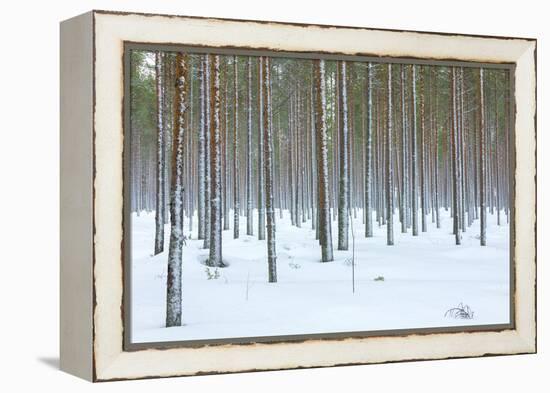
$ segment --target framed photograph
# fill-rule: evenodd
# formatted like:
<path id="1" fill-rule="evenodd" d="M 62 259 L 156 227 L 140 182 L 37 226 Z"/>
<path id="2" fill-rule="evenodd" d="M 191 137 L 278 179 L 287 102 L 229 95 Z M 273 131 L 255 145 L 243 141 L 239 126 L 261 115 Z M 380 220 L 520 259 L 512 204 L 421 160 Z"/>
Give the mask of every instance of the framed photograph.
<path id="1" fill-rule="evenodd" d="M 93 11 L 61 23 L 61 369 L 94 381 L 514 354 L 536 353 L 536 39 L 495 37 L 161 15 Z"/>

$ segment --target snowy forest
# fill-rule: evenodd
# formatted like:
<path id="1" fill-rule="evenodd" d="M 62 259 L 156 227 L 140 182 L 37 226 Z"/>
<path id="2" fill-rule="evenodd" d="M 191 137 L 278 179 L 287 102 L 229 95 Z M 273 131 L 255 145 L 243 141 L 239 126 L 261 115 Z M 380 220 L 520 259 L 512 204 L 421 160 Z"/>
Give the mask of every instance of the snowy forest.
<path id="1" fill-rule="evenodd" d="M 180 52 L 131 50 L 130 55 L 130 159 L 128 185 L 131 199 L 133 338 L 140 342 L 317 333 L 509 322 L 510 145 L 512 132 L 510 70 L 472 65 L 457 66 L 256 56 L 239 56 Z"/>

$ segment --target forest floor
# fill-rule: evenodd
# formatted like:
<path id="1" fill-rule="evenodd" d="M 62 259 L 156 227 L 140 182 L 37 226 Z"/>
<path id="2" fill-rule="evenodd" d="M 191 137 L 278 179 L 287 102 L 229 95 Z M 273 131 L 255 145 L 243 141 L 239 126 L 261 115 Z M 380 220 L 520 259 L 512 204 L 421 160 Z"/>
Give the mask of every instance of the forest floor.
<path id="1" fill-rule="evenodd" d="M 488 214 L 487 247 L 479 246 L 479 222 L 475 221 L 463 236 L 463 245 L 456 246 L 449 213 L 441 209 L 442 227 L 438 230 L 428 217 L 428 231 L 413 238 L 410 228 L 407 234 L 400 234 L 400 224 L 395 219 L 395 246 L 386 246 L 386 227 L 374 224 L 374 237 L 365 239 L 361 211 L 354 221 L 355 243 L 355 293 L 352 293 L 352 236 L 349 251 L 337 251 L 337 224 L 333 221 L 334 262 L 320 263 L 320 250 L 310 223 L 303 223 L 301 228 L 291 226 L 289 214 L 286 210 L 282 220 L 277 216 L 277 283 L 267 283 L 266 243 L 246 234 L 246 219 L 241 216 L 240 239 L 233 239 L 233 230 L 223 231 L 223 257 L 227 267 L 216 270 L 203 265 L 209 251 L 202 248 L 203 240 L 197 240 L 196 229 L 186 242 L 183 253 L 183 327 L 164 328 L 167 261 L 167 251 L 153 258 L 154 213 L 132 216 L 132 342 L 148 342 L 363 331 L 509 323 L 509 225 L 496 226 L 496 217 Z M 446 311 L 460 303 L 467 304 L 474 312 L 474 319 L 456 319 L 445 315 Z M 166 226 L 166 251 L 170 229 Z"/>

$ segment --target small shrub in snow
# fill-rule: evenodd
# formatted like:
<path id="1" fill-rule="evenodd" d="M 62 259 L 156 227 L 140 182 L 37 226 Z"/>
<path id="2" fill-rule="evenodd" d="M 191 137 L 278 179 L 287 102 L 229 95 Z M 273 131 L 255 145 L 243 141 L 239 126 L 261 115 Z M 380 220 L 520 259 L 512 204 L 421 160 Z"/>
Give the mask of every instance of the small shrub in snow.
<path id="1" fill-rule="evenodd" d="M 474 315 L 473 311 L 469 306 L 462 303 L 459 303 L 459 305 L 450 309 L 446 311 L 445 316 L 446 317 L 451 317 L 457 319 L 473 319 Z"/>
<path id="2" fill-rule="evenodd" d="M 218 268 L 214 268 L 212 269 L 208 267 L 206 267 L 205 270 L 207 277 L 208 280 L 217 279 L 221 276 L 220 275 Z"/>
<path id="3" fill-rule="evenodd" d="M 378 276 L 374 278 L 374 281 L 385 281 L 385 280 L 384 276 Z"/>
<path id="4" fill-rule="evenodd" d="M 300 264 L 291 262 L 290 264 L 289 262 L 289 267 L 291 267 L 293 269 L 300 269 L 301 267 L 301 265 Z"/>

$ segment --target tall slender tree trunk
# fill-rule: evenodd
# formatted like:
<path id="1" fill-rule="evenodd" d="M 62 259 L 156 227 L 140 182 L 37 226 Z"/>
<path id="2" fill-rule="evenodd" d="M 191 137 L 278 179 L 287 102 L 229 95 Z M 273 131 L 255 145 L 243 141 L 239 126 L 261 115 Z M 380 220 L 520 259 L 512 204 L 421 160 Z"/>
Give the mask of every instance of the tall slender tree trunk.
<path id="1" fill-rule="evenodd" d="M 418 177 L 417 154 L 418 150 L 417 143 L 417 102 L 416 95 L 417 97 L 416 86 L 416 65 L 412 65 L 412 96 L 413 106 L 412 111 L 413 117 L 412 121 L 413 123 L 411 139 L 411 162 L 412 172 L 411 176 L 412 190 L 412 232 L 413 236 L 418 236 Z"/>
<path id="2" fill-rule="evenodd" d="M 347 65 L 346 61 L 338 61 L 339 81 L 339 98 L 340 102 L 339 115 L 339 126 L 340 136 L 339 141 L 340 145 L 339 158 L 340 163 L 339 168 L 339 180 L 340 184 L 339 189 L 338 218 L 338 250 L 348 250 L 348 243 L 349 221 L 348 212 L 349 194 L 349 173 L 348 150 L 349 144 L 348 140 L 349 134 L 348 114 L 347 71 Z"/>
<path id="3" fill-rule="evenodd" d="M 425 149 L 426 145 L 425 136 L 425 110 L 426 88 L 424 78 L 424 66 L 420 66 L 420 85 L 421 89 L 420 98 L 420 166 L 420 189 L 421 211 L 421 226 L 422 232 L 426 232 L 427 228 L 426 215 L 427 215 L 426 198 L 426 162 Z"/>
<path id="4" fill-rule="evenodd" d="M 387 245 L 394 245 L 393 220 L 393 176 L 392 153 L 392 146 L 393 142 L 392 135 L 393 121 L 392 98 L 392 67 L 391 63 L 388 63 L 387 68 L 387 115 L 386 156 L 386 198 L 387 220 Z"/>
<path id="5" fill-rule="evenodd" d="M 434 72 L 435 76 L 434 80 L 435 102 L 434 125 L 434 188 L 434 192 L 436 220 L 436 227 L 439 228 L 441 227 L 440 213 L 440 195 L 439 190 L 440 186 L 439 181 L 439 132 L 438 111 L 439 107 L 437 83 L 437 75 L 435 69 Z"/>
<path id="6" fill-rule="evenodd" d="M 240 177 L 239 166 L 239 137 L 238 132 L 239 128 L 238 117 L 239 106 L 238 103 L 239 99 L 238 94 L 238 60 L 237 56 L 233 56 L 234 74 L 234 84 L 233 89 L 234 93 L 233 122 L 234 129 L 233 138 L 233 206 L 234 210 L 233 214 L 234 222 L 233 226 L 234 232 L 233 236 L 236 240 L 239 237 L 240 199 L 239 179 Z"/>
<path id="7" fill-rule="evenodd" d="M 310 202 L 312 211 L 311 218 L 312 229 L 316 231 L 316 235 L 318 239 L 318 236 L 317 226 L 318 214 L 316 203 L 317 191 L 316 192 L 317 184 L 316 151 L 316 146 L 315 137 L 316 133 L 315 118 L 315 91 L 314 93 L 315 85 L 315 75 L 313 75 L 310 93 L 311 97 L 310 102 L 310 143 L 309 147 L 310 151 L 310 165 L 311 169 L 310 184 L 311 189 L 310 198 Z"/>
<path id="8" fill-rule="evenodd" d="M 246 178 L 246 203 L 247 207 L 246 211 L 247 221 L 247 235 L 252 236 L 253 234 L 253 223 L 252 182 L 252 58 L 248 56 L 247 65 L 247 142 L 246 155 L 247 159 Z"/>
<path id="9" fill-rule="evenodd" d="M 229 124 L 228 115 L 229 89 L 228 91 L 229 81 L 228 64 L 227 57 L 223 57 L 224 64 L 223 69 L 223 74 L 224 86 L 222 98 L 223 108 L 223 126 L 221 131 L 223 143 L 222 144 L 223 148 L 222 157 L 222 171 L 223 186 L 222 191 L 223 213 L 223 230 L 229 230 L 230 226 L 229 225 L 230 218 L 229 217 L 229 210 L 230 203 L 229 192 L 230 174 L 228 162 L 229 148 Z"/>
<path id="10" fill-rule="evenodd" d="M 258 61 L 258 83 L 259 87 L 258 102 L 259 113 L 258 132 L 258 163 L 257 178 L 258 176 L 257 191 L 258 227 L 258 240 L 265 240 L 265 225 L 264 192 L 263 150 L 263 131 L 264 126 L 263 111 L 264 91 L 263 82 L 263 66 L 264 58 L 259 56 Z"/>
<path id="11" fill-rule="evenodd" d="M 184 240 L 183 227 L 183 184 L 184 138 L 186 133 L 185 126 L 185 118 L 189 105 L 187 101 L 187 86 L 189 82 L 188 65 L 188 55 L 179 52 L 176 56 L 176 87 L 172 149 L 172 163 L 170 217 L 170 223 L 171 227 L 168 258 L 167 288 L 166 303 L 166 327 L 180 326 L 182 322 L 182 252 Z"/>
<path id="12" fill-rule="evenodd" d="M 460 218 L 459 203 L 459 194 L 460 188 L 459 184 L 460 178 L 459 172 L 458 151 L 458 122 L 457 113 L 458 109 L 457 96 L 457 86 L 456 67 L 452 67 L 452 89 L 451 93 L 452 99 L 452 107 L 451 111 L 452 115 L 452 165 L 453 177 L 452 181 L 453 185 L 453 232 L 455 235 L 455 241 L 457 245 L 461 244 Z"/>
<path id="13" fill-rule="evenodd" d="M 365 217 L 365 237 L 373 237 L 372 219 L 372 158 L 372 145 L 373 123 L 373 104 L 372 95 L 374 86 L 373 83 L 373 64 L 369 62 L 367 66 L 367 79 L 366 77 L 367 85 L 366 90 L 368 98 L 367 99 L 367 122 L 365 144 L 366 142 L 366 154 L 365 163 L 366 167 L 365 172 L 365 210 L 366 208 Z"/>
<path id="14" fill-rule="evenodd" d="M 319 231 L 319 238 L 321 246 L 321 261 L 325 262 L 334 261 L 333 252 L 330 208 L 328 182 L 329 183 L 327 134 L 326 117 L 326 96 L 325 73 L 325 64 L 324 60 L 314 60 L 315 111 L 315 131 L 317 144 L 318 180 L 318 205 L 319 219 L 318 223 Z"/>
<path id="15" fill-rule="evenodd" d="M 484 69 L 480 67 L 479 74 L 479 104 L 478 108 L 479 114 L 479 172 L 480 184 L 479 188 L 480 218 L 480 246 L 486 246 L 486 217 L 487 213 L 486 208 L 486 197 L 485 193 L 486 185 L 486 162 L 485 158 L 486 154 L 485 106 L 484 99 L 485 101 L 484 86 Z"/>
<path id="16" fill-rule="evenodd" d="M 221 148 L 220 83 L 220 59 L 219 55 L 209 55 L 210 61 L 210 123 L 211 127 L 210 146 L 210 174 L 211 178 L 210 185 L 211 189 L 210 194 L 210 246 L 208 264 L 210 266 L 219 267 L 223 266 L 222 257 L 222 203 L 221 205 L 222 193 L 221 187 L 222 179 L 221 166 L 222 162 L 221 153 Z"/>
<path id="17" fill-rule="evenodd" d="M 498 101 L 498 97 L 495 93 L 495 140 L 494 144 L 495 156 L 495 173 L 496 203 L 497 225 L 500 226 L 501 224 L 501 217 L 500 212 L 501 208 L 500 199 L 500 169 L 501 163 L 499 159 L 499 145 L 498 141 L 499 131 L 499 114 Z M 497 85 L 497 78 L 495 74 L 495 85 L 494 87 L 496 92 L 498 88 Z"/>
<path id="18" fill-rule="evenodd" d="M 163 86 L 163 71 L 162 52 L 158 51 L 155 54 L 156 88 L 157 120 L 157 142 L 156 151 L 157 155 L 156 170 L 156 188 L 155 211 L 155 233 L 154 256 L 164 251 L 164 223 L 165 215 L 164 211 L 165 201 L 164 195 L 165 185 L 165 176 L 164 172 L 165 162 L 165 146 L 164 123 L 164 116 L 163 111 L 164 107 Z"/>
<path id="19" fill-rule="evenodd" d="M 206 78 L 205 93 L 206 111 L 205 116 L 206 120 L 205 137 L 205 185 L 204 189 L 205 201 L 205 236 L 203 246 L 204 249 L 210 249 L 211 233 L 211 217 L 212 195 L 211 197 L 212 183 L 211 146 L 213 127 L 213 122 L 212 87 L 212 56 L 208 55 L 205 55 L 205 80 Z"/>
<path id="20" fill-rule="evenodd" d="M 208 105 L 206 99 L 206 92 L 207 88 L 206 83 L 206 55 L 202 55 L 200 60 L 199 69 L 199 77 L 200 81 L 199 90 L 199 112 L 200 117 L 199 124 L 198 147 L 198 190 L 197 194 L 198 214 L 198 239 L 205 239 L 206 230 L 205 225 L 205 208 L 206 162 L 206 113 L 206 109 Z"/>
<path id="21" fill-rule="evenodd" d="M 401 233 L 407 233 L 407 220 L 406 216 L 407 204 L 408 176 L 408 172 L 406 155 L 407 149 L 406 131 L 407 127 L 407 120 L 406 101 L 405 65 L 401 65 L 400 68 L 401 96 L 401 114 L 402 118 L 401 123 L 401 161 L 402 165 L 401 182 L 401 199 L 400 203 L 401 215 Z"/>
<path id="22" fill-rule="evenodd" d="M 270 67 L 268 57 L 262 57 L 260 63 L 262 68 L 261 77 L 261 83 L 262 107 L 261 105 L 263 132 L 263 159 L 264 167 L 259 169 L 264 170 L 265 178 L 265 189 L 267 240 L 268 262 L 268 281 L 271 283 L 277 282 L 276 249 L 276 241 L 274 201 L 273 192 L 273 163 L 271 115 Z"/>

